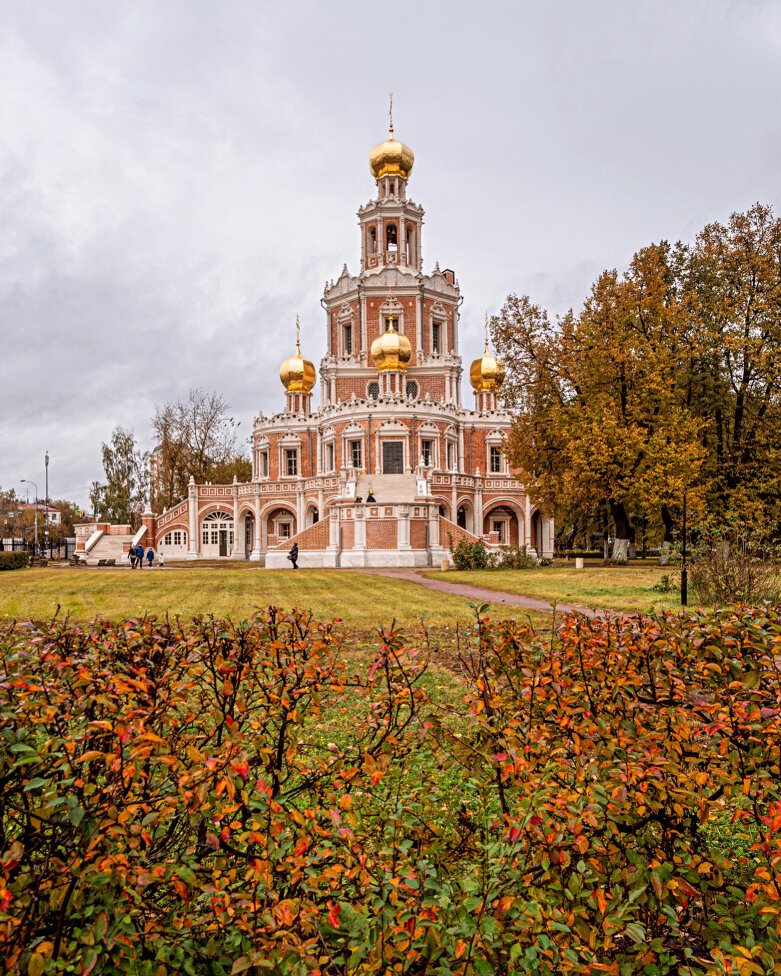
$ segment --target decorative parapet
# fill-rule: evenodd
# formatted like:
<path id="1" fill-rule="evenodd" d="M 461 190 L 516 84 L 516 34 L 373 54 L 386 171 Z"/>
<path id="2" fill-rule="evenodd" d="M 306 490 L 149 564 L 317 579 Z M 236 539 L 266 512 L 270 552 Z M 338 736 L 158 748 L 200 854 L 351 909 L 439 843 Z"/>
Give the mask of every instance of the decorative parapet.
<path id="1" fill-rule="evenodd" d="M 165 511 L 158 519 L 157 523 L 158 527 L 158 531 L 165 526 L 178 519 L 187 513 L 188 509 L 188 500 L 184 499 L 176 504 L 171 508 Z"/>

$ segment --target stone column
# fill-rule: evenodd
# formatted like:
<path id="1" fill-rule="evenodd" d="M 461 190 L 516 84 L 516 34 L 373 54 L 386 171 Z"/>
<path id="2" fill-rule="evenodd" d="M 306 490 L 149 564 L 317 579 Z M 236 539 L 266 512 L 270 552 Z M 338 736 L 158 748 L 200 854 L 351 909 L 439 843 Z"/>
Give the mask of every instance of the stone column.
<path id="1" fill-rule="evenodd" d="M 524 540 L 523 544 L 530 548 L 534 548 L 531 537 L 531 503 L 527 494 L 525 502 L 525 515 Z"/>
<path id="2" fill-rule="evenodd" d="M 303 485 L 301 481 L 299 481 L 296 486 L 296 530 L 294 534 L 301 532 L 304 527 L 304 496 Z"/>
<path id="3" fill-rule="evenodd" d="M 366 565 L 366 550 L 367 540 L 365 510 L 363 505 L 356 505 L 353 510 L 354 516 L 354 541 L 353 550 L 350 559 L 346 564 L 354 566 L 362 566 Z M 345 565 L 344 557 L 342 564 Z"/>
<path id="4" fill-rule="evenodd" d="M 189 533 L 189 542 L 187 555 L 186 559 L 198 559 L 200 548 L 200 539 L 198 521 L 198 490 L 192 475 L 189 480 L 188 491 L 188 511 Z"/>
<path id="5" fill-rule="evenodd" d="M 230 554 L 231 559 L 245 559 L 245 533 L 240 531 L 239 514 L 238 485 L 237 475 L 234 479 L 232 486 L 233 512 L 234 532 L 234 542 L 232 550 Z"/>
<path id="6" fill-rule="evenodd" d="M 475 478 L 475 530 L 474 534 L 478 536 L 483 536 L 483 531 L 484 514 L 483 511 L 483 480 L 480 473 L 480 467 L 478 466 Z"/>
<path id="7" fill-rule="evenodd" d="M 400 506 L 397 508 L 398 522 L 398 530 L 397 545 L 400 550 L 407 550 L 411 549 L 410 536 L 410 510 L 408 506 Z"/>
<path id="8" fill-rule="evenodd" d="M 423 355 L 423 337 L 424 315 L 424 302 L 423 297 L 420 293 L 418 296 L 418 313 L 416 327 L 416 358 Z"/>
<path id="9" fill-rule="evenodd" d="M 254 513 L 255 517 L 254 524 L 254 531 L 253 548 L 249 561 L 258 562 L 262 560 L 262 539 L 260 513 L 261 509 L 260 490 L 260 485 L 254 485 Z"/>
<path id="10" fill-rule="evenodd" d="M 438 506 L 435 504 L 429 504 L 428 509 L 429 535 L 429 548 L 433 550 L 440 547 L 439 517 Z"/>

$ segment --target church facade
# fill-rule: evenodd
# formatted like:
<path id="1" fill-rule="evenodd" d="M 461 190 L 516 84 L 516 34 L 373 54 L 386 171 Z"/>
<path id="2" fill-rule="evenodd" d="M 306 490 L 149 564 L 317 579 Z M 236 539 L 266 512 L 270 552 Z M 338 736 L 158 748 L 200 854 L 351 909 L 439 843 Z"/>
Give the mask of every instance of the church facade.
<path id="1" fill-rule="evenodd" d="M 359 209 L 360 271 L 353 276 L 345 265 L 338 279 L 327 284 L 323 297 L 327 350 L 319 369 L 320 407 L 311 408 L 319 377 L 312 362 L 303 357 L 298 335 L 295 354 L 280 367 L 285 399 L 278 413 L 253 419 L 251 483 L 190 485 L 187 498 L 158 516 L 146 512 L 137 540 L 171 559 L 250 559 L 271 568 L 289 566 L 286 554 L 295 541 L 303 567 L 437 566 L 462 539 L 491 546 L 524 545 L 542 557 L 553 554 L 553 522 L 533 506 L 505 458 L 504 441 L 512 420 L 497 399 L 505 368 L 489 351 L 487 335 L 484 352 L 472 362 L 469 374 L 475 404 L 463 405 L 459 325 L 460 288 L 453 272 L 436 266 L 426 275 L 422 260 L 423 209 L 406 195 L 414 158 L 411 149 L 395 139 L 391 123 L 388 139 L 371 150 L 370 166 L 376 187 L 376 197 Z"/>

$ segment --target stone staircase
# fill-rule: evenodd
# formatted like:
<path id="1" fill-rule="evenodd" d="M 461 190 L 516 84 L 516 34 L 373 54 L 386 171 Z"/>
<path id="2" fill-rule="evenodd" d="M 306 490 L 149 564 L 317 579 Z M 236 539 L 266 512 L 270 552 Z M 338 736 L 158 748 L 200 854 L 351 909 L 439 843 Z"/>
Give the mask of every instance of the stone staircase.
<path id="1" fill-rule="evenodd" d="M 119 566 L 128 563 L 126 552 L 132 538 L 131 534 L 123 535 L 103 534 L 89 551 L 86 557 L 86 565 L 98 565 L 99 561 L 111 559 L 115 560 L 115 565 Z"/>
<path id="2" fill-rule="evenodd" d="M 361 497 L 365 503 L 370 487 L 372 487 L 376 501 L 380 503 L 410 503 L 416 498 L 416 477 L 411 474 L 384 474 L 380 475 L 359 475 L 357 479 L 356 495 Z"/>

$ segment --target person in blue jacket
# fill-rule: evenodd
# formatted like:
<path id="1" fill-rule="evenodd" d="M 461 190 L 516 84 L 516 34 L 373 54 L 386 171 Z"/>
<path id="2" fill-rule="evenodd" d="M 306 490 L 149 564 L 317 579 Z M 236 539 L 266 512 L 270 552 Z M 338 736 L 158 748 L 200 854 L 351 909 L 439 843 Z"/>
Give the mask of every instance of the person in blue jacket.
<path id="1" fill-rule="evenodd" d="M 139 568 L 143 569 L 144 551 L 144 547 L 139 543 L 136 547 L 136 554 Z"/>
<path id="2" fill-rule="evenodd" d="M 153 563 L 154 559 L 154 550 L 150 547 L 147 551 L 146 556 L 148 567 L 152 568 Z"/>

